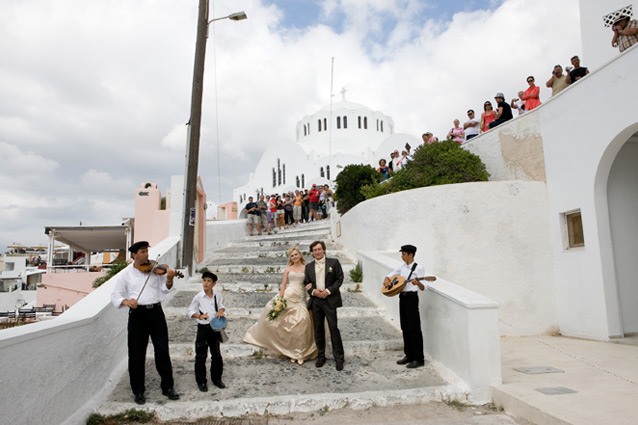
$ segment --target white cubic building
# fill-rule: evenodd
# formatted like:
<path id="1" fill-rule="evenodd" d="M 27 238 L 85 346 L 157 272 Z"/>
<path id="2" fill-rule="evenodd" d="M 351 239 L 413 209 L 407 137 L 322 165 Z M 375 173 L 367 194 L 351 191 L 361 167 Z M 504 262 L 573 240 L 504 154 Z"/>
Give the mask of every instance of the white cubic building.
<path id="1" fill-rule="evenodd" d="M 342 90 L 342 101 L 325 107 L 313 114 L 304 116 L 297 124 L 295 132 L 295 141 L 280 141 L 272 143 L 262 156 L 254 172 L 250 174 L 248 184 L 234 189 L 233 198 L 242 210 L 249 196 L 255 197 L 260 194 L 278 194 L 299 189 L 309 189 L 312 184 L 331 184 L 342 169 L 349 164 L 368 164 L 377 168 L 379 159 L 384 158 L 389 161 L 389 153 L 395 149 L 402 150 L 407 143 L 416 148 L 419 140 L 410 134 L 394 134 L 394 122 L 391 117 L 361 104 L 347 101 L 345 97 L 345 90 Z"/>

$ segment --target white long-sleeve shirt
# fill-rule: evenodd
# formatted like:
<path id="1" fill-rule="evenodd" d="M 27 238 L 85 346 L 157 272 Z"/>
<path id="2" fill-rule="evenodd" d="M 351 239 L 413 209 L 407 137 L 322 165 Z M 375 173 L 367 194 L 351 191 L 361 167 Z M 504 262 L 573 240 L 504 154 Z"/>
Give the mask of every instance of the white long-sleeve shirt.
<path id="1" fill-rule="evenodd" d="M 122 306 L 122 302 L 126 299 L 136 299 L 140 293 L 147 278 L 149 279 L 138 301 L 138 305 L 149 305 L 163 302 L 166 294 L 172 291 L 175 287 L 168 288 L 166 284 L 167 280 L 166 274 L 162 275 L 158 275 L 154 273 L 149 274 L 140 271 L 131 264 L 117 274 L 112 278 L 117 280 L 111 298 L 112 303 L 118 308 Z"/>
<path id="2" fill-rule="evenodd" d="M 423 278 L 425 277 L 425 271 L 423 266 L 417 264 L 417 266 L 411 276 L 410 275 L 412 266 L 413 266 L 414 262 L 410 263 L 409 265 L 404 262 L 399 268 L 393 271 L 386 276 L 391 279 L 394 276 L 400 275 L 406 279 L 410 276 L 410 280 L 406 284 L 402 292 L 416 292 L 420 290 L 418 286 L 411 283 L 412 279 L 419 277 L 422 279 L 419 279 L 424 286 L 424 290 L 427 286 L 426 282 Z"/>
<path id="3" fill-rule="evenodd" d="M 193 299 L 189 307 L 187 315 L 190 319 L 195 314 L 208 314 L 209 318 L 205 320 L 199 319 L 195 319 L 196 323 L 205 325 L 209 324 L 212 319 L 216 317 L 218 311 L 225 308 L 223 301 L 223 296 L 218 292 L 213 291 L 213 297 L 208 297 L 203 289 Z M 215 299 L 217 302 L 217 310 L 215 307 Z"/>

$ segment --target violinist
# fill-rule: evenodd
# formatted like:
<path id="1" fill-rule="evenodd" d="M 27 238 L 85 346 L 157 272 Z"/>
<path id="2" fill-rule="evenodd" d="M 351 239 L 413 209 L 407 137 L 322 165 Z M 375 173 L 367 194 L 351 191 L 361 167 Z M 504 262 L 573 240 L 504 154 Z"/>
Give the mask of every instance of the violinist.
<path id="1" fill-rule="evenodd" d="M 171 362 L 169 352 L 167 324 L 161 304 L 166 294 L 173 289 L 173 281 L 178 272 L 165 266 L 159 268 L 154 264 L 149 265 L 149 243 L 145 241 L 135 242 L 129 249 L 135 262 L 114 276 L 116 280 L 114 290 L 111 296 L 112 303 L 119 308 L 128 306 L 128 366 L 130 381 L 130 385 L 134 395 L 134 401 L 140 405 L 145 404 L 145 367 L 146 353 L 149 337 L 153 343 L 155 364 L 161 378 L 161 384 L 162 394 L 172 400 L 176 400 L 181 397 L 174 389 L 174 383 Z"/>

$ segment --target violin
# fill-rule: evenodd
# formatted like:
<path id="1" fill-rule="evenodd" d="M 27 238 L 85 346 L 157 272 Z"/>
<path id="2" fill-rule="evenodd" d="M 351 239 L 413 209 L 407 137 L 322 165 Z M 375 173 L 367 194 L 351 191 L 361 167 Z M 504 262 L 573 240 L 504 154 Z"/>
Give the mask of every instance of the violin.
<path id="1" fill-rule="evenodd" d="M 138 270 L 144 273 L 149 273 L 152 271 L 157 275 L 161 276 L 167 273 L 169 269 L 168 265 L 164 265 L 158 264 L 153 260 L 148 260 L 148 261 L 139 265 Z M 176 277 L 183 278 L 184 276 L 182 273 L 176 270 Z"/>

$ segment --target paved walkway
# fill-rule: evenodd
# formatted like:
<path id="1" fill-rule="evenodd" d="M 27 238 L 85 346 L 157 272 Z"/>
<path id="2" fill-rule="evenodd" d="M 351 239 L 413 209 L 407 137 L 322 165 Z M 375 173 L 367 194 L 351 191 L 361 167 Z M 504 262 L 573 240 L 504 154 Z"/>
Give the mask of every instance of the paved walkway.
<path id="1" fill-rule="evenodd" d="M 624 339 L 620 344 L 561 337 L 538 337 L 501 338 L 503 384 L 493 388 L 493 399 L 496 404 L 504 407 L 506 411 L 540 425 L 600 425 L 604 424 L 625 425 L 634 425 L 638 423 L 638 348 L 635 337 Z"/>

